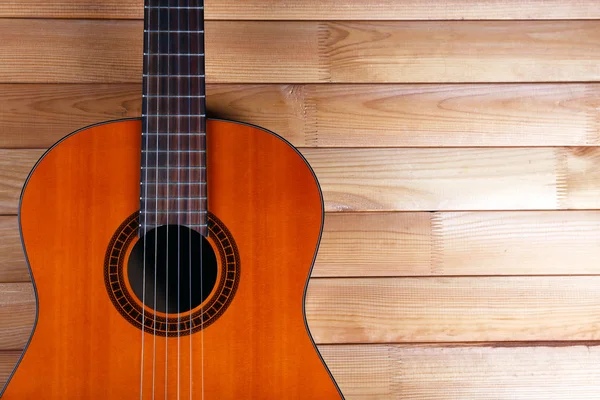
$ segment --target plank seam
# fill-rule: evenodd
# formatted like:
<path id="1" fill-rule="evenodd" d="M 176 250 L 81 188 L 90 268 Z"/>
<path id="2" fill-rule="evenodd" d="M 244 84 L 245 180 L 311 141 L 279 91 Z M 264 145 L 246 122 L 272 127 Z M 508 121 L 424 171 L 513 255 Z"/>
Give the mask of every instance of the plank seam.
<path id="1" fill-rule="evenodd" d="M 443 242 L 444 234 L 442 214 L 438 212 L 431 212 L 430 222 L 431 226 L 430 271 L 431 275 L 437 276 L 438 275 L 443 275 L 444 270 L 443 265 L 444 244 Z"/>
<path id="2" fill-rule="evenodd" d="M 329 42 L 331 35 L 331 31 L 328 23 L 324 22 L 319 22 L 317 28 L 317 36 L 318 44 L 317 48 L 318 54 L 318 74 L 320 82 L 332 82 L 331 71 L 331 57 L 329 57 Z"/>
<path id="3" fill-rule="evenodd" d="M 315 147 L 319 147 L 319 133 L 317 115 L 317 106 L 313 87 L 309 85 L 301 85 L 303 97 L 302 100 L 303 104 L 304 134 L 305 138 L 304 141 L 306 146 Z"/>
<path id="4" fill-rule="evenodd" d="M 564 148 L 555 148 L 555 158 L 556 200 L 556 209 L 568 209 L 568 159 L 567 150 Z"/>
<path id="5" fill-rule="evenodd" d="M 591 85 L 586 85 L 584 90 L 585 96 L 584 98 L 592 103 L 592 107 L 589 107 L 587 114 L 588 121 L 587 122 L 585 144 L 595 146 L 600 144 L 600 110 L 596 107 L 593 106 L 594 99 L 597 98 L 597 92 L 592 89 Z"/>

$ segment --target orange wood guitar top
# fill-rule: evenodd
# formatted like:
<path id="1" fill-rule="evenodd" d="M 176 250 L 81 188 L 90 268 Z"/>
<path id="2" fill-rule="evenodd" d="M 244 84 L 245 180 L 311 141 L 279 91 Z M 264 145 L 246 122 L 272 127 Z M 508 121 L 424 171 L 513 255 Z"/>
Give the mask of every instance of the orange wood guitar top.
<path id="1" fill-rule="evenodd" d="M 313 173 L 298 152 L 275 135 L 248 125 L 212 120 L 208 122 L 208 207 L 229 229 L 238 246 L 241 269 L 238 289 L 226 311 L 211 325 L 192 335 L 166 338 L 145 333 L 124 319 L 109 299 L 104 280 L 104 260 L 109 243 L 120 224 L 139 209 L 140 153 L 141 127 L 139 119 L 92 126 L 67 137 L 45 155 L 31 174 L 22 198 L 20 217 L 23 239 L 37 294 L 37 322 L 29 344 L 3 395 L 2 399 L 127 399 L 142 398 L 201 399 L 340 399 L 341 395 L 321 359 L 307 331 L 303 307 L 305 289 L 320 237 L 322 225 L 322 199 Z"/>

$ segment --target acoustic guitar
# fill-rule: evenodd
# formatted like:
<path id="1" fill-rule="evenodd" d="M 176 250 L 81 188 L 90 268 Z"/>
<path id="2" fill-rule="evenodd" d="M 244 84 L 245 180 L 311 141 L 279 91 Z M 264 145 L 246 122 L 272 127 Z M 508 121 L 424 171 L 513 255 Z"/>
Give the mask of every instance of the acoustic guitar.
<path id="1" fill-rule="evenodd" d="M 27 179 L 20 201 L 19 218 L 21 236 L 35 291 L 37 315 L 27 346 L 2 393 L 2 399 L 342 399 L 342 395 L 314 345 L 305 317 L 304 299 L 323 226 L 323 199 L 314 173 L 298 151 L 278 135 L 248 124 L 206 118 L 203 0 L 145 0 L 142 118 L 108 122 L 84 128 L 63 138 L 40 159 Z"/>

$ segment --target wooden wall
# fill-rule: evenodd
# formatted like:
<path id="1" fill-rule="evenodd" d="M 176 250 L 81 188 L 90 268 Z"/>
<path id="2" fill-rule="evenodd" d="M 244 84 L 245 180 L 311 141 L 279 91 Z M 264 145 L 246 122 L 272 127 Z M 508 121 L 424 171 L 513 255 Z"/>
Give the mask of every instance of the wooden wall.
<path id="1" fill-rule="evenodd" d="M 327 212 L 325 231 L 306 304 L 309 324 L 327 362 L 348 399 L 596 399 L 600 397 L 600 205 L 600 5 L 597 0 L 206 0 L 208 101 L 212 115 L 254 123 L 277 132 L 299 147 L 314 167 L 324 191 Z M 0 385 L 6 379 L 30 331 L 34 306 L 32 292 L 19 241 L 16 214 L 20 189 L 32 165 L 48 146 L 69 132 L 93 122 L 140 115 L 141 94 L 142 0 L 1 0 L 0 15 Z"/>

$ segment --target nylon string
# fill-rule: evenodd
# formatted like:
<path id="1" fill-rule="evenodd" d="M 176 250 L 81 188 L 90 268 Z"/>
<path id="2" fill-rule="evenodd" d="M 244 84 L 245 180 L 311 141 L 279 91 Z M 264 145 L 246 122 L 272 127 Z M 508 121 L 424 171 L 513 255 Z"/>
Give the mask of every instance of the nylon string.
<path id="1" fill-rule="evenodd" d="M 145 283 L 146 271 L 146 246 L 147 214 L 148 184 L 148 165 L 149 125 L 149 116 L 148 97 L 145 99 L 146 103 L 146 119 L 145 158 L 144 169 L 145 177 L 144 193 L 143 224 L 143 229 L 139 229 L 144 236 L 143 241 L 143 252 L 142 297 L 142 312 L 141 347 L 140 387 L 140 400 L 142 400 L 143 396 L 144 359 L 145 341 L 145 299 L 146 287 Z M 146 11 L 148 17 L 147 30 L 147 42 L 148 46 L 146 58 L 147 73 L 149 76 L 150 58 L 150 48 L 151 8 Z M 146 76 L 146 93 L 149 94 L 150 84 L 150 77 Z"/>

